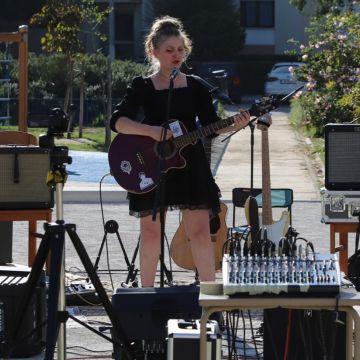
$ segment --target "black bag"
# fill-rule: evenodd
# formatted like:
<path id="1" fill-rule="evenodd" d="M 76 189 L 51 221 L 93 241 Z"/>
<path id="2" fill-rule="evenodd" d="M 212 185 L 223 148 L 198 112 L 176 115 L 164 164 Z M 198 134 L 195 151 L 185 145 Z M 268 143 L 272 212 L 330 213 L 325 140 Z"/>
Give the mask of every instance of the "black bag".
<path id="1" fill-rule="evenodd" d="M 355 251 L 353 255 L 348 259 L 348 276 L 349 280 L 353 283 L 357 291 L 360 291 L 360 250 L 358 249 L 359 245 L 360 227 L 360 220 L 359 218 L 359 223 L 356 234 Z"/>

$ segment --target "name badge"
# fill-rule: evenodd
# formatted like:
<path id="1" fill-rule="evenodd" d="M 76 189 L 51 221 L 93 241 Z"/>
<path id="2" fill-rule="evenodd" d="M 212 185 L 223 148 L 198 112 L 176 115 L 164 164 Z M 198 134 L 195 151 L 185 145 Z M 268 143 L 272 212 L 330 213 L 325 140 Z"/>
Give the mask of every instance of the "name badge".
<path id="1" fill-rule="evenodd" d="M 180 124 L 178 120 L 175 121 L 169 124 L 170 130 L 172 131 L 173 135 L 174 138 L 178 137 L 184 134 L 183 133 L 183 132 Z"/>

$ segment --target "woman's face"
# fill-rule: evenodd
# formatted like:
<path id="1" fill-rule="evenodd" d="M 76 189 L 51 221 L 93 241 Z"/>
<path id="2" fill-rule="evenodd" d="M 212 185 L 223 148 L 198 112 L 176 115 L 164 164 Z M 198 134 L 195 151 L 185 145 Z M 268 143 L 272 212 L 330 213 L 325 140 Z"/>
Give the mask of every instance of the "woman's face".
<path id="1" fill-rule="evenodd" d="M 184 45 L 184 39 L 180 36 L 171 36 L 162 41 L 158 47 L 158 48 L 153 50 L 153 54 L 155 58 L 160 62 L 160 66 L 163 70 L 170 71 L 174 68 L 180 68 L 184 60 L 186 55 Z"/>

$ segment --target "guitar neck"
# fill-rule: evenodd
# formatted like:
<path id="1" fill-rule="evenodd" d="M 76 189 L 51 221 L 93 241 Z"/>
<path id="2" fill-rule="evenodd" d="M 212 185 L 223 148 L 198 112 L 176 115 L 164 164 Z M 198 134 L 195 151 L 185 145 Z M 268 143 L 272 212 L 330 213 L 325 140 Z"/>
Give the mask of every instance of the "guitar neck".
<path id="1" fill-rule="evenodd" d="M 270 172 L 269 149 L 268 130 L 264 128 L 261 132 L 262 136 L 262 202 L 263 200 L 262 221 L 263 225 L 271 225 L 273 222 L 272 212 L 271 195 Z"/>
<path id="2" fill-rule="evenodd" d="M 197 140 L 206 137 L 215 133 L 215 132 L 233 124 L 235 120 L 235 115 L 222 119 L 208 125 L 187 133 L 172 140 L 176 148 L 179 149 L 185 146 L 193 143 Z M 254 106 L 246 110 L 252 116 L 257 116 L 260 114 L 258 109 Z"/>
<path id="3" fill-rule="evenodd" d="M 222 129 L 233 124 L 235 115 L 224 119 L 222 119 L 217 121 L 213 123 L 187 133 L 181 136 L 177 137 L 173 139 L 173 143 L 174 143 L 176 148 L 179 149 L 185 146 L 193 143 L 197 140 L 208 136 L 214 134 L 218 130 Z"/>

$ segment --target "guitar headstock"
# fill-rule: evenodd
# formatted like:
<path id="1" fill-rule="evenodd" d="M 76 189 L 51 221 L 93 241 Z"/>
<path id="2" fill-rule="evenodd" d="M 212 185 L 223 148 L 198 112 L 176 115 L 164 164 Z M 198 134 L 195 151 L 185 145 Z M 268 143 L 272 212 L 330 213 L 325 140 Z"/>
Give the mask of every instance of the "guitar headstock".
<path id="1" fill-rule="evenodd" d="M 270 112 L 271 111 L 277 108 L 283 103 L 284 103 L 288 100 L 300 90 L 304 87 L 300 85 L 300 87 L 296 89 L 282 98 L 278 97 L 280 96 L 273 95 L 261 98 L 260 100 L 256 100 L 249 110 L 250 115 L 253 116 L 258 117 Z"/>
<path id="2" fill-rule="evenodd" d="M 259 99 L 255 100 L 255 102 L 254 102 L 249 110 L 250 115 L 252 116 L 259 117 L 275 109 L 279 106 L 277 97 L 271 96 L 269 97 L 264 97 L 259 100 Z"/>

